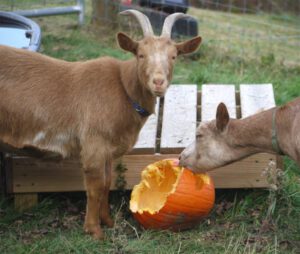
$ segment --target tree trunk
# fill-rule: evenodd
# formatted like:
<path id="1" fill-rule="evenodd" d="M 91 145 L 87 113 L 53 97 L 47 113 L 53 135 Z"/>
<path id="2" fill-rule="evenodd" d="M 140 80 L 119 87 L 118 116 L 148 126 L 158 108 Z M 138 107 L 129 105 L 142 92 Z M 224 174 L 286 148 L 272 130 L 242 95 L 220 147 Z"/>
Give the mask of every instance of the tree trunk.
<path id="1" fill-rule="evenodd" d="M 117 20 L 117 15 L 119 11 L 119 1 L 115 0 L 92 0 L 92 19 L 91 21 L 93 26 L 97 29 L 113 29 L 117 28 L 118 25 Z"/>

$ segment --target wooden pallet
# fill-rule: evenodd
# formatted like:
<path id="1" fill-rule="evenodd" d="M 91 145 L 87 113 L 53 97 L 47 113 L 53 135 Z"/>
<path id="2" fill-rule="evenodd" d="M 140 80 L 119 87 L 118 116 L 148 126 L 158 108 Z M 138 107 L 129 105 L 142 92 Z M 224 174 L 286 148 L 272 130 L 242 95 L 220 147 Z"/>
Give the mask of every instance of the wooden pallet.
<path id="1" fill-rule="evenodd" d="M 130 189 L 140 181 L 140 172 L 146 165 L 165 158 L 176 157 L 188 145 L 194 140 L 197 123 L 215 118 L 216 109 L 219 102 L 223 102 L 227 105 L 231 118 L 238 118 L 245 117 L 260 111 L 275 106 L 273 88 L 271 84 L 249 85 L 245 84 L 239 85 L 239 91 L 236 91 L 235 85 L 216 85 L 211 84 L 202 86 L 202 91 L 197 91 L 197 85 L 174 85 L 170 87 L 164 99 L 158 101 L 155 114 L 150 117 L 140 133 L 139 138 L 132 152 L 124 156 L 121 161 L 115 162 L 114 166 L 121 162 L 128 169 L 125 175 L 127 184 L 125 188 Z M 8 193 L 15 194 L 16 206 L 23 207 L 30 206 L 37 201 L 37 193 L 44 192 L 59 192 L 84 191 L 81 168 L 79 161 L 69 160 L 58 162 L 41 161 L 33 158 L 5 155 L 6 189 Z M 280 158 L 270 154 L 261 153 L 254 155 L 243 160 L 211 172 L 216 188 L 257 188 L 268 187 L 268 183 L 262 173 L 271 161 L 279 162 Z M 116 172 L 114 171 L 111 189 L 115 189 Z"/>

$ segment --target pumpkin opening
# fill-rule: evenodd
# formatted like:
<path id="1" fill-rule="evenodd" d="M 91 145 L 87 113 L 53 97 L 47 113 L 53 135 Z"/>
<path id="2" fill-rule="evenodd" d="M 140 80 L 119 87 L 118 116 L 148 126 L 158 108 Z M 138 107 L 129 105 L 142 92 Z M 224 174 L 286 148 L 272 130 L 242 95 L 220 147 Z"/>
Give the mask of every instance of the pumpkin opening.
<path id="1" fill-rule="evenodd" d="M 164 205 L 166 201 L 168 196 L 173 193 L 176 189 L 177 184 L 180 177 L 183 169 L 178 166 L 174 166 L 174 162 L 168 160 L 164 160 L 156 163 L 152 164 L 147 167 L 142 172 L 142 179 L 140 183 L 134 187 L 131 195 L 130 206 L 130 210 L 135 213 L 138 212 L 138 213 L 149 212 L 150 214 L 154 214 L 158 212 Z"/>
<path id="2" fill-rule="evenodd" d="M 194 226 L 199 220 L 208 215 L 214 205 L 215 193 L 214 185 L 211 178 L 208 174 L 195 174 L 186 168 L 178 166 L 178 160 L 174 158 L 162 160 L 149 165 L 142 171 L 141 177 L 142 179 L 140 183 L 134 187 L 131 194 L 130 209 L 133 213 L 134 218 L 145 228 L 158 229 L 168 229 L 176 231 L 190 228 Z"/>

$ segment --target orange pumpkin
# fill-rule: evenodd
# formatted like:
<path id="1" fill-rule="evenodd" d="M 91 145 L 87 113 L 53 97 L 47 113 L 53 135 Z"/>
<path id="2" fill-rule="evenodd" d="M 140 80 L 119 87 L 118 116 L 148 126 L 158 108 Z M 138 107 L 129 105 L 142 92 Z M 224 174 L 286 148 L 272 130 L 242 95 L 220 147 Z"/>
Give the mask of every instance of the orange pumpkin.
<path id="1" fill-rule="evenodd" d="M 131 195 L 130 208 L 135 218 L 144 228 L 161 229 L 169 229 L 176 231 L 189 228 L 195 225 L 199 220 L 208 215 L 214 204 L 215 196 L 215 191 L 213 182 L 208 174 L 196 174 L 185 168 L 178 166 L 178 159 L 166 159 L 154 163 L 147 166 L 142 172 L 142 179 L 140 183 L 134 187 Z"/>

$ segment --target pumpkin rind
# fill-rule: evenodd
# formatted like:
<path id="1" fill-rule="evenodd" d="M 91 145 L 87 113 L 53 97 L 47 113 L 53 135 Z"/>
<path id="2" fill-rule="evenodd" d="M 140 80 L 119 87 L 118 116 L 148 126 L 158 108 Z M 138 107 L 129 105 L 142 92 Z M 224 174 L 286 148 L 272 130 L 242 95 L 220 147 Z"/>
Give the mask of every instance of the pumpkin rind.
<path id="1" fill-rule="evenodd" d="M 202 174 L 196 175 L 189 170 L 180 167 L 180 173 L 178 174 L 178 178 L 173 189 L 167 197 L 165 202 L 162 208 L 152 214 L 148 211 L 140 211 L 132 212 L 135 218 L 144 228 L 161 229 L 170 229 L 176 231 L 189 228 L 195 225 L 199 220 L 208 215 L 214 204 L 215 196 L 215 192 L 214 185 L 211 178 L 206 174 Z M 174 166 L 175 170 L 178 170 L 177 161 L 176 159 L 169 159 Z M 152 164 L 155 165 L 159 165 L 162 161 Z M 134 188 L 132 196 L 135 190 Z"/>

